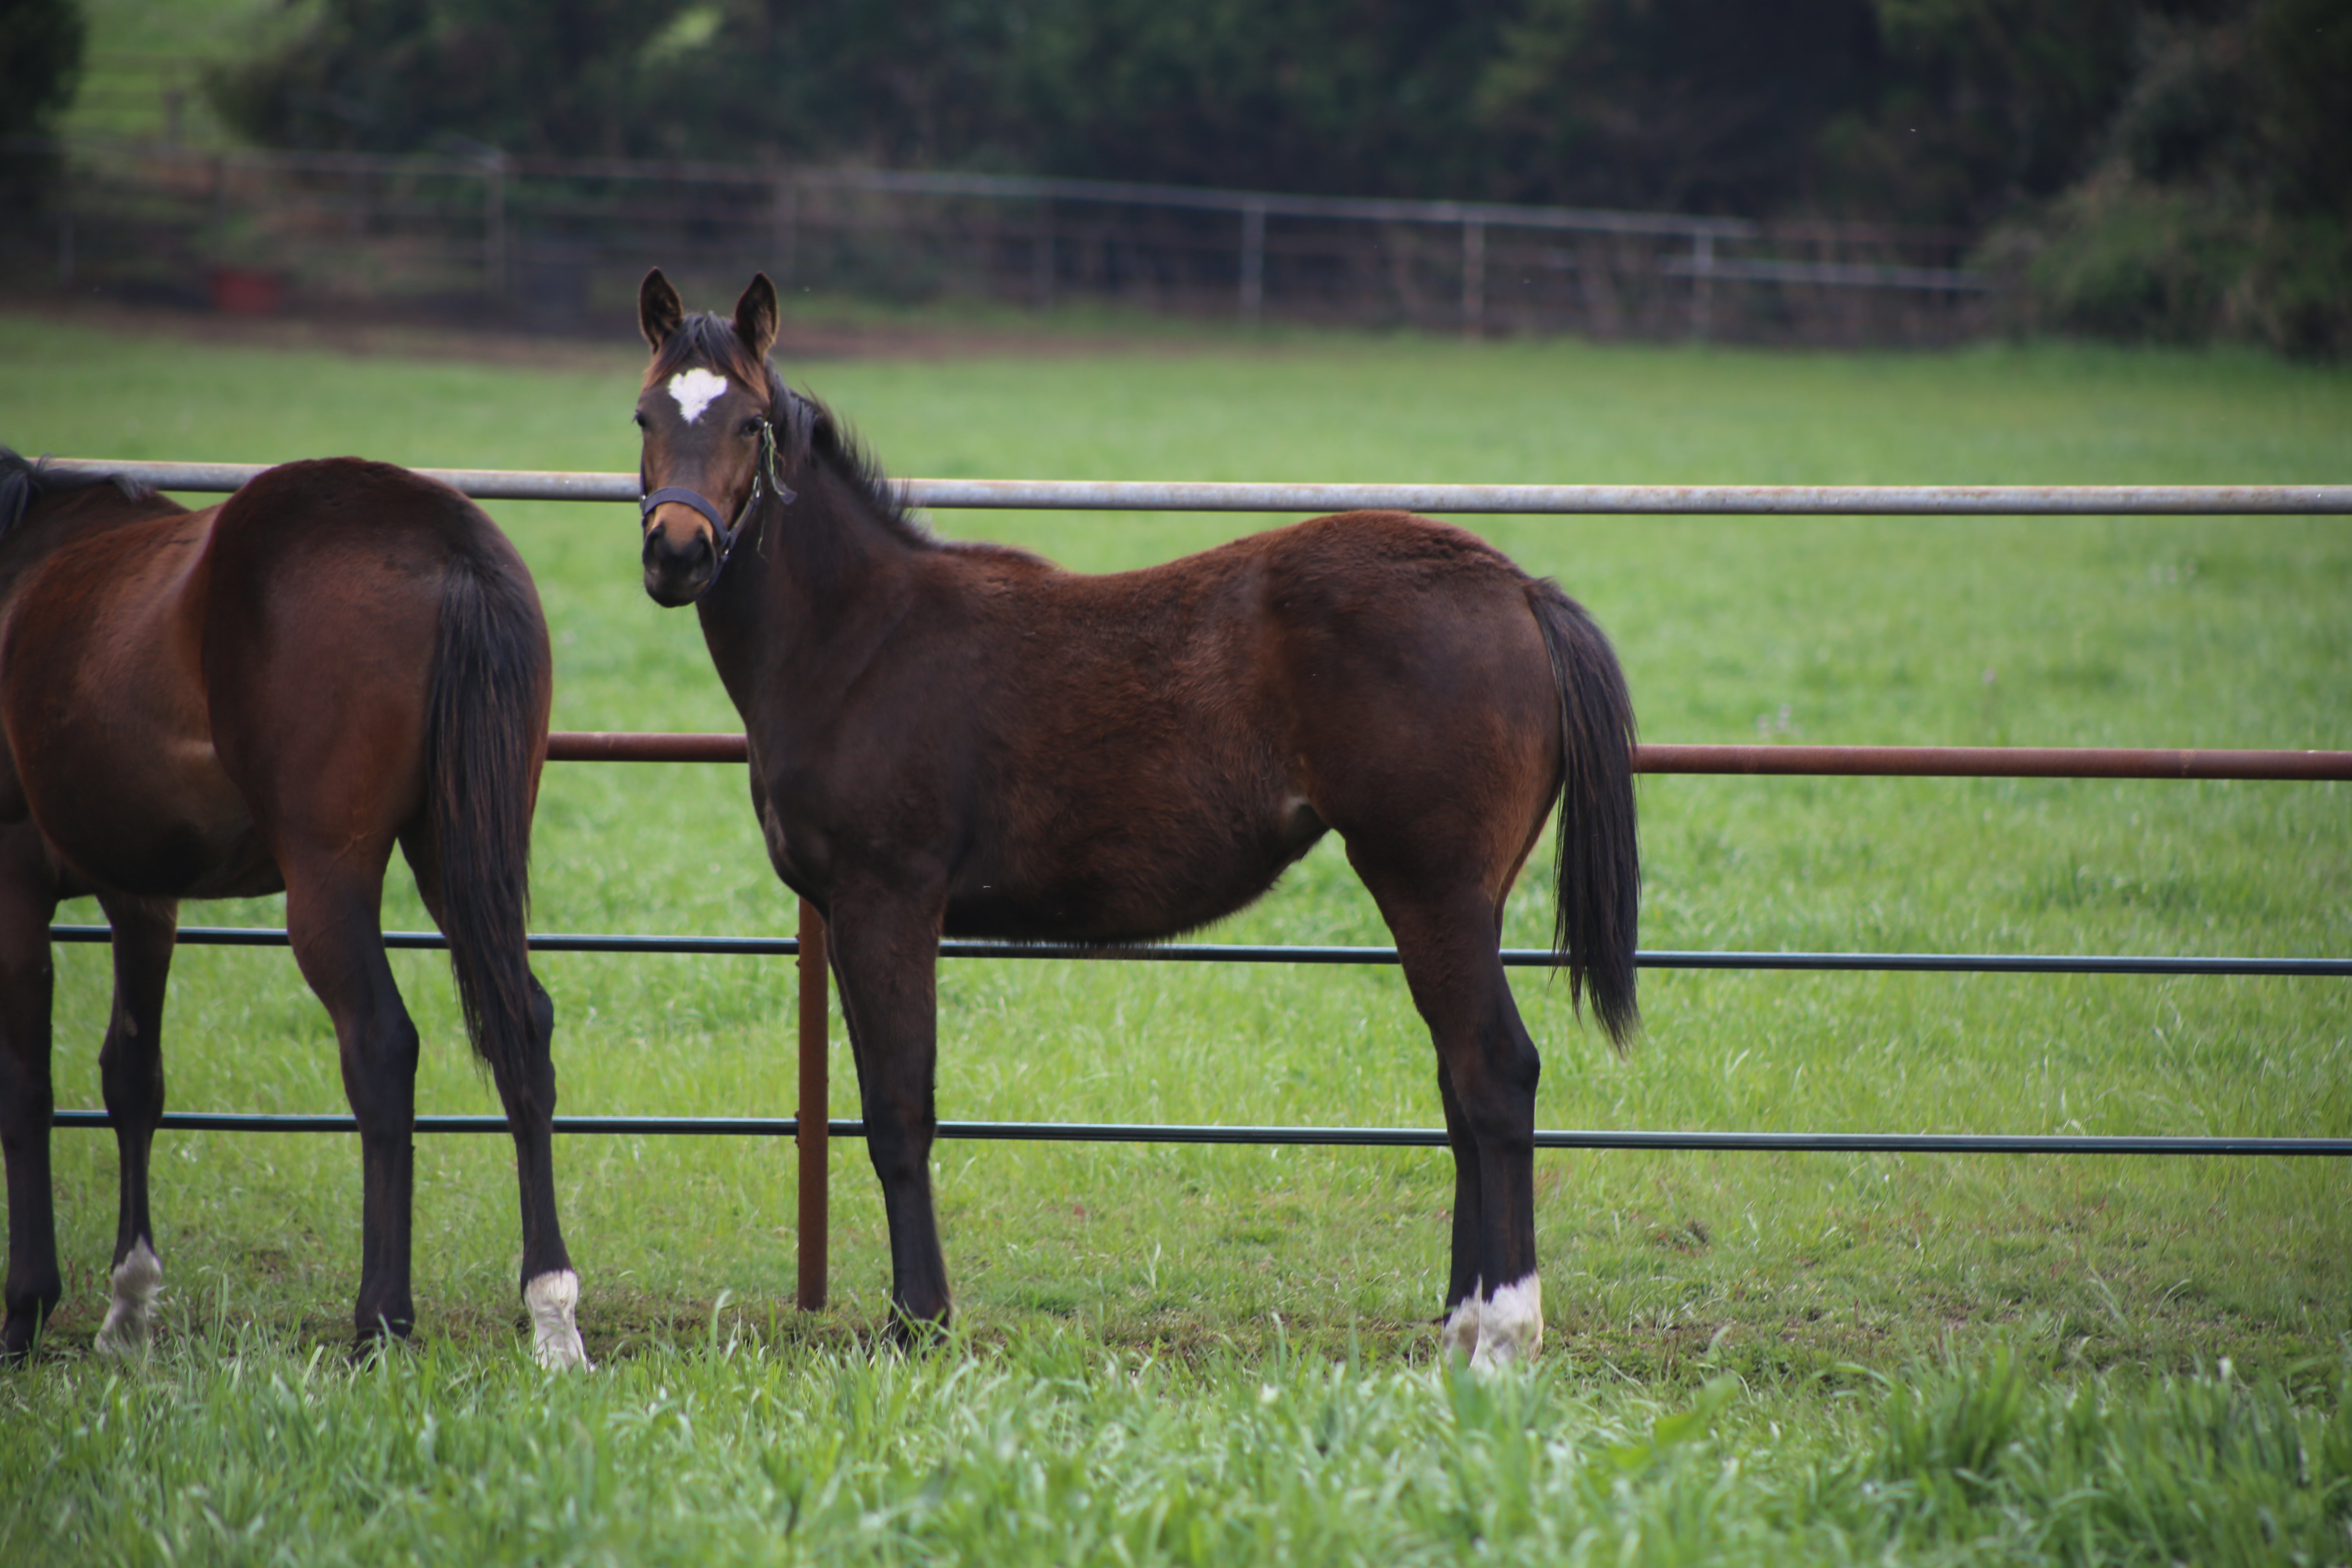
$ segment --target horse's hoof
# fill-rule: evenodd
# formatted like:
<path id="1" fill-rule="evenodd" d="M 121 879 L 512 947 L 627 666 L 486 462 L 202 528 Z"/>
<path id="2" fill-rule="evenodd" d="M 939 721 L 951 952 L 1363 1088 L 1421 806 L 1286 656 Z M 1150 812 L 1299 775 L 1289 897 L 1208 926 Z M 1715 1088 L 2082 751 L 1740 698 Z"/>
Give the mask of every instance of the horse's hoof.
<path id="1" fill-rule="evenodd" d="M 1489 1373 L 1533 1360 L 1540 1347 L 1543 1330 L 1539 1278 L 1532 1272 L 1515 1284 L 1501 1288 L 1476 1307 L 1476 1338 L 1469 1358 L 1472 1370 Z M 1472 1306 L 1475 1297 L 1464 1302 L 1465 1309 Z M 1449 1321 L 1449 1336 L 1454 1325 Z"/>
<path id="2" fill-rule="evenodd" d="M 1448 1359 L 1458 1362 L 1473 1358 L 1477 1351 L 1482 1302 L 1475 1290 L 1459 1303 L 1440 1325 L 1441 1352 Z"/>
<path id="3" fill-rule="evenodd" d="M 359 1328 L 355 1333 L 350 1359 L 355 1368 L 368 1366 L 390 1352 L 412 1349 L 410 1338 L 413 1328 L 413 1320 L 394 1321 L 379 1317 L 375 1321 Z"/>
<path id="4" fill-rule="evenodd" d="M 532 1323 L 534 1356 L 541 1366 L 549 1370 L 594 1370 L 577 1330 L 574 1315 L 579 1293 L 578 1275 L 568 1268 L 540 1275 L 524 1287 L 523 1295 Z"/>
<path id="5" fill-rule="evenodd" d="M 110 1275 L 111 1295 L 108 1314 L 94 1340 L 93 1349 L 101 1354 L 129 1359 L 145 1354 L 152 1341 L 152 1308 L 162 1293 L 163 1273 L 161 1261 L 142 1237 Z"/>
<path id="6" fill-rule="evenodd" d="M 929 1349 L 942 1342 L 947 1337 L 950 1313 L 943 1310 L 936 1316 L 916 1315 L 894 1306 L 888 1325 L 887 1341 L 893 1348 L 909 1352 Z"/>

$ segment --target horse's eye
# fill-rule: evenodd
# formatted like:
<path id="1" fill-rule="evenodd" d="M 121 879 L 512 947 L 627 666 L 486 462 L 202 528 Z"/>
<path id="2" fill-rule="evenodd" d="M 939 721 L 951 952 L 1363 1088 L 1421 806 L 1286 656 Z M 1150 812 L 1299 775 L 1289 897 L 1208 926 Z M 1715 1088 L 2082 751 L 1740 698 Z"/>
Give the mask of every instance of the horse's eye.
<path id="1" fill-rule="evenodd" d="M 746 418 L 740 426 L 740 433 L 748 437 L 756 435 L 761 428 L 761 421 L 757 418 Z"/>
<path id="2" fill-rule="evenodd" d="M 648 423 L 646 416 L 642 411 L 634 411 L 631 416 L 632 422 L 641 430 L 648 427 Z"/>

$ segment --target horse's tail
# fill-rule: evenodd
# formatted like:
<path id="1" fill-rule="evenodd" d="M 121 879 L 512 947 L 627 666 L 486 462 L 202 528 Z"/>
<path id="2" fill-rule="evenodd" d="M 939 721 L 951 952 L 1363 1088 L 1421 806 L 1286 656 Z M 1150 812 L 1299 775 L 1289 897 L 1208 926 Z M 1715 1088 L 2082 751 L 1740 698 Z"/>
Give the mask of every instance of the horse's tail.
<path id="1" fill-rule="evenodd" d="M 477 1053 L 530 1106 L 539 1090 L 531 1073 L 533 1019 L 527 948 L 528 857 L 539 760 L 543 747 L 551 676 L 548 636 L 535 592 L 519 564 L 461 546 L 450 556 L 443 582 L 426 745 L 428 816 L 442 875 L 441 918 L 467 1026 Z"/>
<path id="2" fill-rule="evenodd" d="M 1563 783 L 1557 831 L 1557 905 L 1553 948 L 1567 962 L 1574 1003 L 1589 989 L 1594 1011 L 1614 1045 L 1622 1048 L 1637 1024 L 1636 963 L 1640 879 L 1633 767 L 1635 720 L 1624 677 L 1606 637 L 1583 609 L 1548 579 L 1531 584 L 1528 599 L 1548 647 L 1561 711 Z"/>

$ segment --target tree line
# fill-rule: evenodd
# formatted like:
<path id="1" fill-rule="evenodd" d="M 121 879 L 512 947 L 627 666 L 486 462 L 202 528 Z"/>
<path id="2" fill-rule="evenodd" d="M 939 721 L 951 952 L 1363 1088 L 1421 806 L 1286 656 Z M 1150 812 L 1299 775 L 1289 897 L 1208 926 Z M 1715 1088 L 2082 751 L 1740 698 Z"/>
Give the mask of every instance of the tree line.
<path id="1" fill-rule="evenodd" d="M 516 153 L 835 162 L 1193 184 L 1320 194 L 1485 199 L 1769 217 L 1819 216 L 1960 227 L 1986 237 L 1979 260 L 2001 271 L 2024 323 L 2137 337 L 2253 336 L 2304 353 L 2352 352 L 2352 0 L 318 0 L 306 32 L 214 75 L 209 90 L 227 122 L 264 145 L 400 152 L 491 146 Z"/>

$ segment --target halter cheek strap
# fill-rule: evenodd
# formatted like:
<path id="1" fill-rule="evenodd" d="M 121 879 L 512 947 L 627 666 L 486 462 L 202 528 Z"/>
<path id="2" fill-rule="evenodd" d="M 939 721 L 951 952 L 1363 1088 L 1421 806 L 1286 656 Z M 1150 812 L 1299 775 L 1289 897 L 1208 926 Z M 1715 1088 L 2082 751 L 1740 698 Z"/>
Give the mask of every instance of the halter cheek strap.
<path id="1" fill-rule="evenodd" d="M 718 563 L 709 581 L 696 596 L 698 600 L 716 585 L 738 542 L 768 488 L 772 488 L 782 504 L 789 505 L 797 500 L 796 492 L 783 484 L 776 471 L 776 448 L 772 425 L 765 419 L 760 420 L 760 456 L 751 489 L 731 525 L 707 498 L 688 487 L 663 487 L 643 495 L 640 501 L 641 526 L 656 507 L 671 501 L 689 506 L 711 523 L 717 545 Z"/>

